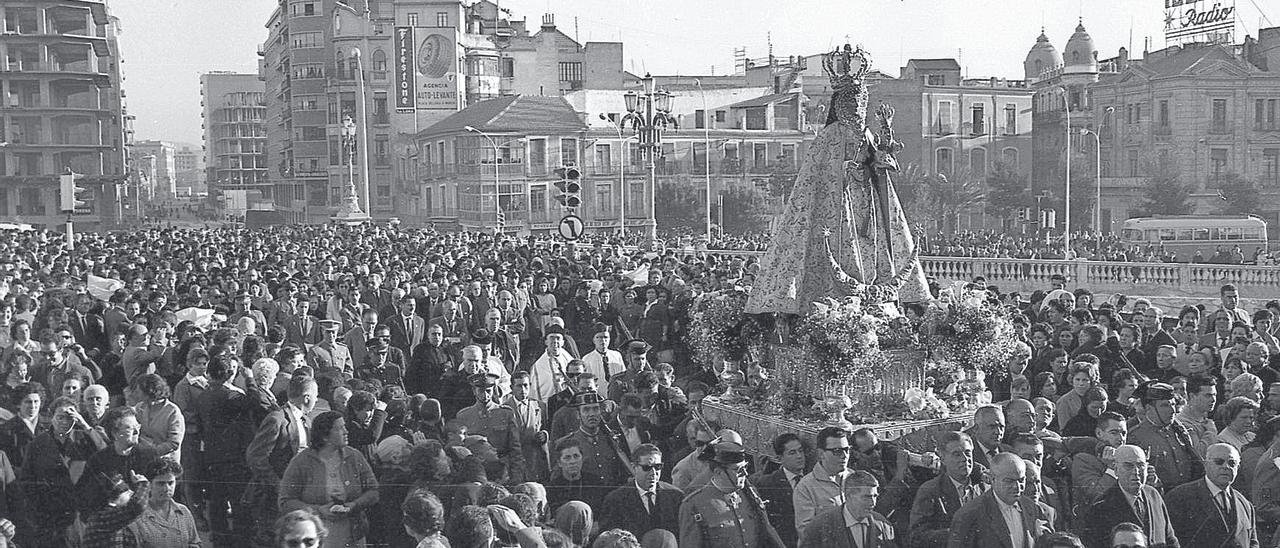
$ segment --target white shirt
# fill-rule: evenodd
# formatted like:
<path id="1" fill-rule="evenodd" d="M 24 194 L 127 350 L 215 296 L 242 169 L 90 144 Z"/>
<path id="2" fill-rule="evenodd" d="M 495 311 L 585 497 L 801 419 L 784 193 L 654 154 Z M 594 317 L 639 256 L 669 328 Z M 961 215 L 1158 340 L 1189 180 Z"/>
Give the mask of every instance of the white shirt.
<path id="1" fill-rule="evenodd" d="M 607 393 L 610 379 L 625 372 L 626 368 L 622 356 L 618 351 L 607 349 L 603 355 L 594 348 L 582 357 L 585 367 L 585 372 L 591 373 L 598 379 L 597 386 L 597 392 L 603 397 L 607 397 Z"/>
<path id="2" fill-rule="evenodd" d="M 1224 518 L 1229 518 L 1229 512 L 1232 508 L 1221 508 L 1222 501 L 1221 494 L 1224 491 L 1206 478 L 1204 480 L 1208 487 L 1211 498 L 1214 502 L 1215 506 L 1219 506 L 1219 510 L 1223 513 Z M 1236 513 L 1236 522 L 1232 526 L 1231 534 L 1234 536 L 1240 531 L 1241 509 L 1237 507 L 1234 509 Z M 1233 494 L 1229 492 L 1227 494 L 1227 503 L 1232 505 L 1236 504 Z"/>
<path id="3" fill-rule="evenodd" d="M 1006 504 L 997 497 L 996 499 L 998 506 L 1010 533 L 1010 539 L 1014 548 L 1032 548 L 1026 544 L 1026 538 L 1027 534 L 1024 530 L 1021 513 L 1020 509 L 1014 505 Z"/>
<path id="4" fill-rule="evenodd" d="M 562 351 L 559 356 L 553 357 L 544 353 L 533 365 L 530 370 L 530 391 L 529 398 L 546 404 L 549 398 L 556 393 L 556 375 L 563 375 L 564 369 L 568 362 L 572 359 L 567 352 Z"/>
<path id="5" fill-rule="evenodd" d="M 303 412 L 298 408 L 294 406 L 291 401 L 284 406 L 284 410 L 291 415 L 298 432 L 298 448 L 299 452 L 303 449 L 309 447 L 308 433 L 303 424 L 304 418 Z"/>
<path id="6" fill-rule="evenodd" d="M 868 548 L 864 543 L 864 538 L 868 540 L 875 535 L 869 530 L 874 526 L 872 521 L 868 517 L 858 518 L 854 518 L 846 507 L 842 512 L 846 528 L 850 530 L 850 534 L 853 538 L 856 546 L 859 548 Z"/>

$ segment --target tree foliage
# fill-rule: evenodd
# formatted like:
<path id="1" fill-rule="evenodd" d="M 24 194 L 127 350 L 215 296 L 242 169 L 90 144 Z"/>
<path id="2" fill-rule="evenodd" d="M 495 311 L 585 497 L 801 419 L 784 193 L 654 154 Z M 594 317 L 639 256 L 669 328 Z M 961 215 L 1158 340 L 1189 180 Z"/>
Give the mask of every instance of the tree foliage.
<path id="1" fill-rule="evenodd" d="M 1033 201 L 1030 195 L 1026 177 L 1020 175 L 1012 165 L 1001 160 L 993 163 L 991 171 L 987 174 L 986 183 L 987 190 L 986 201 L 986 211 L 991 214 L 1004 219 L 1012 218 L 1018 210 L 1032 205 Z"/>
<path id="2" fill-rule="evenodd" d="M 1146 171 L 1147 175 L 1143 183 L 1143 200 L 1138 209 L 1139 215 L 1145 216 L 1158 215 L 1184 215 L 1193 213 L 1194 207 L 1191 201 L 1191 185 L 1183 181 L 1181 170 L 1171 158 L 1162 157 L 1147 162 Z"/>
<path id="3" fill-rule="evenodd" d="M 1235 172 L 1231 172 L 1226 175 L 1218 186 L 1218 193 L 1221 200 L 1218 209 L 1219 213 L 1234 215 L 1262 214 L 1263 207 L 1262 186 L 1255 180 L 1247 178 Z"/>
<path id="4" fill-rule="evenodd" d="M 978 208 L 984 203 L 986 195 L 983 179 L 967 169 L 959 169 L 949 176 L 938 174 L 929 177 L 927 183 L 933 206 L 940 212 L 943 231 L 953 232 L 958 229 L 960 214 Z"/>
<path id="5" fill-rule="evenodd" d="M 691 230 L 698 232 L 705 230 L 705 186 L 678 181 L 662 181 L 658 183 L 654 206 L 656 222 L 661 230 Z"/>
<path id="6" fill-rule="evenodd" d="M 726 233 L 735 234 L 769 232 L 769 223 L 775 213 L 780 213 L 781 200 L 772 196 L 771 193 L 752 187 L 743 188 L 735 187 L 727 190 L 723 193 L 724 223 L 722 228 Z"/>

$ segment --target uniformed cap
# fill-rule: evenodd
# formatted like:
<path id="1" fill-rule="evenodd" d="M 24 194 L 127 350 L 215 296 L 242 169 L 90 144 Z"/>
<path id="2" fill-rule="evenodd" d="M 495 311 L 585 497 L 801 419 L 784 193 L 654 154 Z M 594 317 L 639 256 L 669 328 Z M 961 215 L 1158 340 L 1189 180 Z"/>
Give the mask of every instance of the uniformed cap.
<path id="1" fill-rule="evenodd" d="M 490 333 L 487 329 L 481 328 L 471 332 L 471 344 L 486 345 L 492 343 L 492 337 Z"/>
<path id="2" fill-rule="evenodd" d="M 335 320 L 319 320 L 319 325 L 322 329 L 332 331 L 337 331 L 341 328 L 342 322 Z"/>
<path id="3" fill-rule="evenodd" d="M 468 378 L 469 383 L 472 387 L 485 388 L 497 386 L 498 376 L 490 373 L 477 373 Z"/>
<path id="4" fill-rule="evenodd" d="M 739 443 L 732 441 L 718 441 L 707 446 L 703 451 L 701 458 L 714 463 L 724 465 L 734 465 L 746 461 L 745 448 Z"/>
<path id="5" fill-rule="evenodd" d="M 366 341 L 366 348 L 371 353 L 385 353 L 389 351 L 390 346 L 389 342 L 384 339 L 376 338 L 371 338 Z"/>
<path id="6" fill-rule="evenodd" d="M 606 400 L 597 393 L 593 391 L 586 391 L 574 395 L 569 403 L 569 407 L 576 408 L 589 405 L 600 405 Z"/>
<path id="7" fill-rule="evenodd" d="M 1168 400 L 1174 399 L 1175 395 L 1175 389 L 1170 385 L 1163 382 L 1152 380 L 1140 384 L 1135 390 L 1133 396 L 1139 400 L 1145 402 Z"/>
<path id="8" fill-rule="evenodd" d="M 592 330 L 592 334 L 594 338 L 594 336 L 602 333 L 607 334 L 611 334 L 609 327 L 606 324 L 597 322 L 599 323 L 594 324 Z"/>
<path id="9" fill-rule="evenodd" d="M 624 343 L 623 348 L 625 348 L 627 353 L 635 355 L 642 355 L 647 353 L 652 348 L 650 344 L 641 339 L 632 339 Z"/>
<path id="10" fill-rule="evenodd" d="M 566 334 L 564 328 L 558 325 L 548 325 L 544 330 L 544 335 L 558 334 L 562 336 Z"/>

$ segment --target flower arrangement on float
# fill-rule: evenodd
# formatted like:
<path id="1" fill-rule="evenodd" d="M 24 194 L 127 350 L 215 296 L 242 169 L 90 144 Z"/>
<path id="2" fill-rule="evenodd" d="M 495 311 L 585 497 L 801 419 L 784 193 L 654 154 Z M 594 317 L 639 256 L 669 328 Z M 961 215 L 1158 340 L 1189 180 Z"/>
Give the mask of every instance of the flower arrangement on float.
<path id="1" fill-rule="evenodd" d="M 950 291 L 926 312 L 920 329 L 935 361 L 950 364 L 959 369 L 955 382 L 962 391 L 977 383 L 984 383 L 986 378 L 1001 380 L 1008 376 L 1007 364 L 1017 347 L 1016 331 L 1007 309 L 988 300 L 986 291 L 969 289 L 953 295 Z"/>
<path id="2" fill-rule="evenodd" d="M 713 367 L 725 360 L 736 361 L 741 360 L 746 351 L 747 343 L 743 336 L 744 311 L 750 289 L 735 285 L 734 287 L 704 294 L 695 301 L 690 312 L 690 322 L 687 341 L 696 361 L 708 367 Z"/>

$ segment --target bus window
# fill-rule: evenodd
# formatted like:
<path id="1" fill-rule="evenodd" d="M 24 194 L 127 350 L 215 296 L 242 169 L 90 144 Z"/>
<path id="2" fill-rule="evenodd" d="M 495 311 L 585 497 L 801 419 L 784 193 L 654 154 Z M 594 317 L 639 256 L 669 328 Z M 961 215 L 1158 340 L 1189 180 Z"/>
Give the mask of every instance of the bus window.
<path id="1" fill-rule="evenodd" d="M 1193 231 L 1190 229 L 1179 229 L 1177 232 L 1177 241 L 1191 241 L 1193 238 Z"/>
<path id="2" fill-rule="evenodd" d="M 1241 240 L 1241 228 L 1226 228 L 1222 229 L 1225 234 L 1225 238 L 1228 240 Z"/>
<path id="3" fill-rule="evenodd" d="M 1209 229 L 1205 228 L 1194 229 L 1195 233 L 1194 240 L 1199 241 L 1206 241 L 1210 240 L 1210 233 Z"/>
<path id="4" fill-rule="evenodd" d="M 1145 232 L 1145 241 L 1157 241 L 1157 231 L 1153 229 L 1146 229 Z"/>
<path id="5" fill-rule="evenodd" d="M 1209 240 L 1221 240 L 1225 239 L 1223 230 L 1215 227 L 1209 229 Z"/>
<path id="6" fill-rule="evenodd" d="M 1159 239 L 1162 241 L 1171 241 L 1175 239 L 1175 232 L 1173 229 L 1163 228 L 1159 230 Z"/>
<path id="7" fill-rule="evenodd" d="M 1245 228 L 1244 231 L 1243 238 L 1249 240 L 1258 240 L 1262 239 L 1262 230 L 1255 228 Z"/>
<path id="8" fill-rule="evenodd" d="M 1142 231 L 1135 229 L 1122 229 L 1122 238 L 1127 241 L 1142 241 Z"/>

